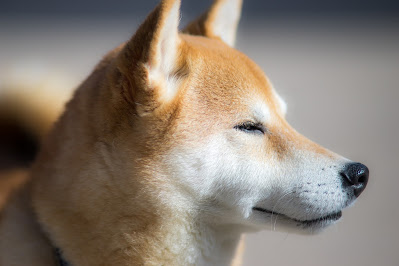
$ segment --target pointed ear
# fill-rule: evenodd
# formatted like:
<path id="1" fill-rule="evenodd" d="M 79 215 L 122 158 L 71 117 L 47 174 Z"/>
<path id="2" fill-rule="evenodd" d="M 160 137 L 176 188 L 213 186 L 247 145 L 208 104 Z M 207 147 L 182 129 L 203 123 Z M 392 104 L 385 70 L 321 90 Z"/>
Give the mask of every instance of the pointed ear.
<path id="1" fill-rule="evenodd" d="M 126 44 L 120 53 L 118 59 L 118 68 L 124 77 L 127 77 L 129 84 L 125 84 L 124 89 L 129 95 L 130 100 L 137 104 L 142 106 L 154 104 L 159 105 L 162 100 L 169 99 L 173 97 L 177 89 L 178 72 L 180 39 L 178 35 L 178 27 L 180 16 L 180 0 L 162 0 L 160 4 L 154 9 L 138 29 L 133 37 Z M 147 106 L 148 111 L 155 109 L 157 106 Z"/>
<path id="2" fill-rule="evenodd" d="M 183 31 L 188 34 L 204 36 L 212 38 L 219 38 L 229 45 L 234 46 L 236 34 L 237 27 L 241 14 L 242 0 L 215 0 L 213 4 L 210 9 L 197 19 L 190 23 Z"/>

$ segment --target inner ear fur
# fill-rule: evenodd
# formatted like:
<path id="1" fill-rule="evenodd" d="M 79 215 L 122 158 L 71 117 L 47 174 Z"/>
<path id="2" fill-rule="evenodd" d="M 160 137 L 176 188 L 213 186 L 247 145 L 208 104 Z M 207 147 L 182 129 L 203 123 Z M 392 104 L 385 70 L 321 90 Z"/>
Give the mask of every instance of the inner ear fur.
<path id="1" fill-rule="evenodd" d="M 178 34 L 178 27 L 180 16 L 180 0 L 163 0 L 148 16 L 122 50 L 119 55 L 117 65 L 122 77 L 127 82 L 122 82 L 124 92 L 129 100 L 136 104 L 138 109 L 144 108 L 143 112 L 151 111 L 159 106 L 162 102 L 173 98 L 176 93 L 182 60 L 179 50 L 180 50 L 181 40 Z"/>

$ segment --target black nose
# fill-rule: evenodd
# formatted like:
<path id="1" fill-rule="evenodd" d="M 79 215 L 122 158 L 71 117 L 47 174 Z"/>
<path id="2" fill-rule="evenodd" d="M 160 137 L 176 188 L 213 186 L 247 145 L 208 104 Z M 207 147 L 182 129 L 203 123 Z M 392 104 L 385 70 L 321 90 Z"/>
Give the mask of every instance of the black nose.
<path id="1" fill-rule="evenodd" d="M 342 178 L 343 176 L 345 180 L 354 190 L 354 195 L 357 197 L 362 193 L 365 188 L 367 184 L 369 175 L 369 171 L 367 167 L 364 165 L 360 163 L 351 163 L 347 165 L 346 165 L 345 169 L 341 172 Z"/>

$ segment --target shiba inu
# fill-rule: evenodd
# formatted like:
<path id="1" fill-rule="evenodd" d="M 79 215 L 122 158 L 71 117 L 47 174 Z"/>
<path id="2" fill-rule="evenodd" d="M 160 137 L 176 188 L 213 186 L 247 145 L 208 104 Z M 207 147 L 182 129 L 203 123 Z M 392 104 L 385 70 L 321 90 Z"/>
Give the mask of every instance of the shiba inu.
<path id="1" fill-rule="evenodd" d="M 263 72 L 251 59 L 233 48 L 242 2 L 238 0 L 216 0 L 209 10 L 178 33 L 180 0 L 163 0 L 146 19 L 129 41 L 107 54 L 78 89 L 43 144 L 30 173 L 30 180 L 5 208 L 0 228 L 0 265 L 57 265 L 57 260 L 70 265 L 227 265 L 241 261 L 234 255 L 243 233 L 270 228 L 306 233 L 319 231 L 338 220 L 344 208 L 352 204 L 366 186 L 369 174 L 367 167 L 344 158 L 310 141 L 295 131 L 285 120 L 286 105 Z"/>

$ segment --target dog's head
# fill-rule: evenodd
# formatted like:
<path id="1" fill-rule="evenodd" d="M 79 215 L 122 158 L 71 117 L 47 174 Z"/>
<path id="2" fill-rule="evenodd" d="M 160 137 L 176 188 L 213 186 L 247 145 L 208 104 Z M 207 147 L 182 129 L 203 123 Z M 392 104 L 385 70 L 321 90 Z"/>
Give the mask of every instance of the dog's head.
<path id="1" fill-rule="evenodd" d="M 237 23 L 240 15 L 241 0 L 216 1 L 209 11 L 192 23 L 184 30 L 185 34 L 178 34 L 179 9 L 180 1 L 168 0 L 163 2 L 153 11 L 120 53 L 118 65 L 123 79 L 125 97 L 132 105 L 136 113 L 136 122 L 146 134 L 143 140 L 148 146 L 147 151 L 154 159 L 149 167 L 155 167 L 158 174 L 165 177 L 179 196 L 190 202 L 189 206 L 220 223 L 235 223 L 262 227 L 271 223 L 296 228 L 320 229 L 340 219 L 342 209 L 350 205 L 367 185 L 368 170 L 364 165 L 352 162 L 310 141 L 295 131 L 285 120 L 286 105 L 260 68 L 246 56 L 233 48 Z"/>
<path id="2" fill-rule="evenodd" d="M 113 165 L 112 176 L 125 191 L 138 191 L 152 202 L 153 206 L 165 206 L 194 213 L 209 223 L 228 224 L 237 224 L 254 228 L 269 228 L 277 224 L 277 228 L 311 229 L 316 231 L 340 219 L 342 209 L 352 204 L 366 186 L 368 178 L 368 170 L 364 165 L 352 162 L 308 140 L 293 129 L 285 120 L 286 106 L 264 73 L 251 59 L 233 48 L 237 23 L 240 15 L 241 0 L 217 0 L 209 11 L 190 24 L 181 34 L 178 30 L 180 0 L 164 0 L 147 18 L 130 41 L 110 54 L 107 67 L 100 64 L 105 81 L 94 82 L 92 78 L 87 81 L 91 87 L 102 87 L 88 101 L 95 102 L 87 113 L 104 114 L 87 121 L 102 143 L 107 143 L 108 148 L 101 151 L 107 165 Z"/>

